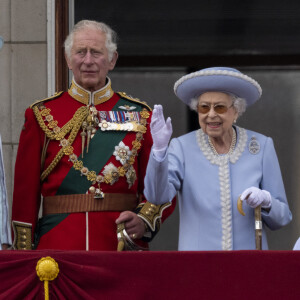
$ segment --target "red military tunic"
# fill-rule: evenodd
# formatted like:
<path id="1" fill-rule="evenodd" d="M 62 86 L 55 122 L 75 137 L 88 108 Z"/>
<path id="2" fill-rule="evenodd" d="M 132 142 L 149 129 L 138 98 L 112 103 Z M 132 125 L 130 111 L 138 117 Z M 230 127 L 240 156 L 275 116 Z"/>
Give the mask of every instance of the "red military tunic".
<path id="1" fill-rule="evenodd" d="M 117 250 L 116 226 L 115 222 L 121 211 L 96 211 L 48 214 L 38 219 L 41 203 L 41 195 L 46 199 L 51 196 L 93 193 L 100 190 L 105 194 L 111 194 L 115 193 L 137 195 L 142 195 L 144 186 L 144 178 L 152 141 L 149 125 L 151 116 L 150 108 L 140 101 L 112 91 L 109 78 L 107 85 L 101 90 L 91 93 L 78 86 L 74 81 L 68 92 L 64 92 L 50 99 L 46 99 L 28 108 L 25 113 L 25 123 L 21 133 L 15 169 L 15 176 L 12 215 L 12 221 L 32 226 L 32 241 L 37 249 L 103 250 Z M 78 114 L 78 109 L 82 108 L 83 112 L 91 115 L 93 111 L 88 108 L 95 106 L 100 126 L 92 126 L 94 137 L 90 140 L 87 154 L 88 124 L 82 127 L 82 113 Z M 126 125 L 119 127 L 115 123 L 127 124 L 121 119 L 128 115 L 136 121 L 130 122 L 135 125 Z M 138 135 L 137 124 L 142 119 L 146 120 L 145 125 L 146 130 Z M 75 128 L 79 121 L 80 130 L 72 138 L 73 131 L 67 128 Z M 82 155 L 82 132 L 85 132 L 83 158 Z M 163 212 L 165 217 L 171 213 L 172 209 L 168 209 Z M 100 175 L 101 180 L 96 181 L 95 175 Z M 64 131 L 68 133 L 59 136 Z M 63 155 L 57 156 L 60 151 Z"/>

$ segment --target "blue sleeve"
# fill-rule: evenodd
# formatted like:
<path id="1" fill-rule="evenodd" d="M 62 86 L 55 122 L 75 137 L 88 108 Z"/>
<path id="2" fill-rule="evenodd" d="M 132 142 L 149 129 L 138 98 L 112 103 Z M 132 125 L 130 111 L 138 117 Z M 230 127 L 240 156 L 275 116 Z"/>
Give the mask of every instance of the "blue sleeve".
<path id="1" fill-rule="evenodd" d="M 183 162 L 182 164 L 183 159 L 180 144 L 176 139 L 172 139 L 166 155 L 161 161 L 157 161 L 151 151 L 150 158 L 149 158 L 145 180 L 145 187 L 144 194 L 147 200 L 152 203 L 158 205 L 172 201 L 176 194 L 179 189 L 180 189 L 184 171 Z"/>
<path id="2" fill-rule="evenodd" d="M 271 138 L 267 138 L 264 150 L 263 161 L 263 176 L 261 184 L 261 189 L 268 191 L 272 197 L 272 204 L 271 208 L 269 212 L 262 210 L 262 215 L 264 221 L 271 230 L 275 230 L 280 228 L 288 224 L 292 220 L 292 216 L 287 200 L 282 177 L 278 160 L 275 150 L 273 142 Z"/>

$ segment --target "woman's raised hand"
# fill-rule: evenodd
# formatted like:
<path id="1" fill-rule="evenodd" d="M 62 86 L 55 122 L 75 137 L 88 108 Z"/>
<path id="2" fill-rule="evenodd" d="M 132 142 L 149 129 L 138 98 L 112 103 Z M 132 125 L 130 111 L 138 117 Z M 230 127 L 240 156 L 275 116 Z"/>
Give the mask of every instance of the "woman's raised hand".
<path id="1" fill-rule="evenodd" d="M 169 142 L 173 131 L 170 117 L 169 116 L 165 122 L 165 119 L 163 113 L 163 109 L 162 105 L 154 105 L 154 107 L 152 115 L 152 119 L 150 125 L 151 132 L 153 141 L 153 149 L 158 151 L 162 151 L 167 149 L 168 145 Z"/>

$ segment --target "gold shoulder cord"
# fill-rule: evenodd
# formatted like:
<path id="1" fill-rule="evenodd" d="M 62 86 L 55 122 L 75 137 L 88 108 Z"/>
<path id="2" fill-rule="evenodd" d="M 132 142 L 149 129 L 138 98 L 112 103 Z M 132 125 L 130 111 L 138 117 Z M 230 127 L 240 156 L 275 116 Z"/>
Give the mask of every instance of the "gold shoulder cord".
<path id="1" fill-rule="evenodd" d="M 137 98 L 133 98 L 125 93 L 126 92 L 117 92 L 117 94 L 123 98 L 124 98 L 133 102 L 139 103 L 140 104 L 144 106 L 150 111 L 152 111 L 151 107 L 144 101 L 141 100 Z"/>
<path id="2" fill-rule="evenodd" d="M 52 100 L 53 100 L 60 97 L 64 92 L 62 91 L 58 92 L 54 92 L 56 93 L 50 97 L 41 99 L 36 101 L 32 104 L 31 103 L 30 108 L 33 108 L 34 106 L 42 104 L 47 101 Z"/>
<path id="3" fill-rule="evenodd" d="M 49 115 L 49 109 L 44 108 L 40 111 L 38 107 L 34 105 L 33 110 L 37 120 L 40 126 L 45 133 L 48 138 L 52 140 L 61 140 L 70 132 L 68 140 L 68 144 L 70 148 L 75 139 L 81 127 L 82 122 L 85 120 L 89 112 L 88 107 L 84 106 L 79 108 L 75 113 L 71 120 L 64 125 L 57 133 L 51 130 L 46 126 L 44 121 L 43 116 Z M 68 151 L 68 147 L 64 147 L 59 151 L 51 163 L 46 170 L 44 170 L 41 176 L 41 182 L 48 176 L 58 163 L 61 159 L 65 153 L 65 151 Z"/>
<path id="4" fill-rule="evenodd" d="M 38 107 L 34 105 L 33 109 L 34 113 L 39 124 L 42 129 L 45 133 L 48 138 L 52 140 L 60 140 L 64 138 L 67 133 L 71 131 L 71 130 L 77 122 L 81 120 L 81 117 L 83 117 L 82 120 L 87 117 L 88 113 L 88 108 L 85 106 L 80 107 L 75 113 L 71 120 L 69 121 L 57 132 L 48 128 L 45 124 L 43 117 L 49 115 L 50 111 L 50 110 L 45 108 L 40 111 Z M 79 129 L 81 125 L 80 123 L 76 125 L 80 125 Z"/>

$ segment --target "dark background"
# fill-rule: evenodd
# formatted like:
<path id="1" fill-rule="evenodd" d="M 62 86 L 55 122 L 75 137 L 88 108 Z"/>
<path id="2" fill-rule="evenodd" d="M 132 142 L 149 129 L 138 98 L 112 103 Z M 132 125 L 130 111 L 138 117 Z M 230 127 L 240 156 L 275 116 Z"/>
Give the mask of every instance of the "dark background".
<path id="1" fill-rule="evenodd" d="M 132 0 L 123 1 L 117 0 L 104 1 L 94 0 L 87 1 L 81 0 L 75 0 L 75 23 L 82 19 L 92 19 L 109 24 L 119 35 L 119 51 L 121 55 L 118 62 L 118 66 L 182 66 L 199 69 L 199 68 L 214 65 L 281 65 L 298 64 L 300 60 L 300 0 L 283 1 L 275 0 L 271 1 L 267 0 L 238 1 L 234 0 L 213 0 L 207 1 L 185 0 L 142 1 Z"/>
<path id="2" fill-rule="evenodd" d="M 263 93 L 262 98 L 254 105 L 248 108 L 246 112 L 238 121 L 237 125 L 269 136 L 273 139 L 280 164 L 289 203 L 293 216 L 293 222 L 278 231 L 267 231 L 269 245 L 271 250 L 290 250 L 300 235 L 300 206 L 299 202 L 300 162 L 299 154 L 300 112 L 300 0 L 272 1 L 260 0 L 244 1 L 222 0 L 199 1 L 194 0 L 178 1 L 161 0 L 157 1 L 121 1 L 117 0 L 105 1 L 89 1 L 75 0 L 75 22 L 84 19 L 92 19 L 109 24 L 119 34 L 118 47 L 119 56 L 116 69 L 109 74 L 115 91 L 124 91 L 128 94 L 146 101 L 152 108 L 154 104 L 163 104 L 165 116 L 172 116 L 173 138 L 200 127 L 197 115 L 189 110 L 175 95 L 173 91 L 174 83 L 183 75 L 206 67 L 217 66 L 227 66 L 236 68 L 258 81 L 262 87 Z M 178 204 L 175 211 L 164 223 L 159 233 L 151 244 L 151 250 L 177 250 L 179 220 Z"/>

